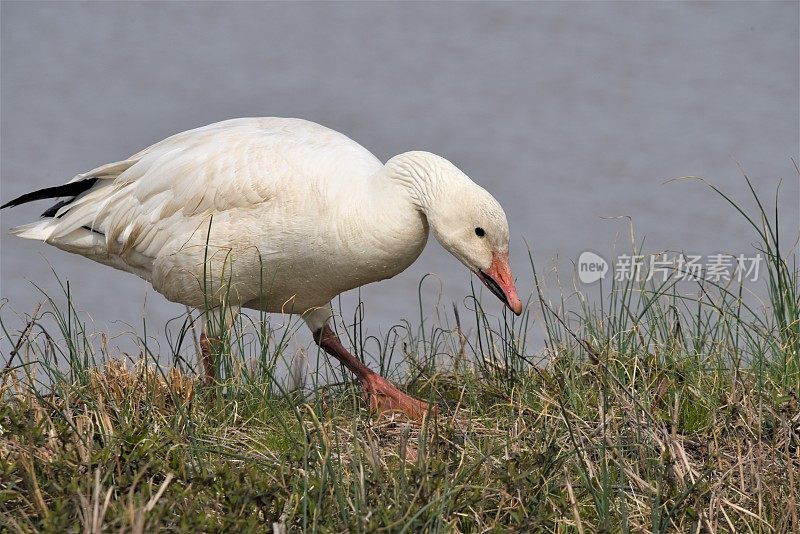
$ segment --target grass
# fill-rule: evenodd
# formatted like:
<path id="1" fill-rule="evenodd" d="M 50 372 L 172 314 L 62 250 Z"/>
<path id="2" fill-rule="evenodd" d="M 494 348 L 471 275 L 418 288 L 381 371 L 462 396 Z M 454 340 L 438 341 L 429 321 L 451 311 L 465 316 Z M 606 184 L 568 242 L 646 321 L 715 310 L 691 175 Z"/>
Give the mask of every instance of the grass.
<path id="1" fill-rule="evenodd" d="M 402 418 L 369 414 L 350 380 L 314 388 L 310 395 L 287 391 L 276 370 L 294 328 L 275 332 L 264 316 L 236 326 L 231 336 L 234 349 L 222 355 L 224 376 L 217 388 L 203 388 L 180 347 L 192 338 L 189 317 L 178 330 L 170 355 L 154 354 L 141 337 L 141 355 L 125 360 L 111 358 L 106 343 L 96 343 L 72 305 L 71 288 L 65 284 L 66 308 L 47 299 L 21 332 L 3 331 L 15 352 L 7 357 L 0 388 L 0 528 L 24 532 L 178 531 L 459 532 L 503 531 L 602 532 L 798 531 L 800 488 L 800 278 L 794 249 L 779 240 L 777 212 L 770 214 L 753 191 L 757 209 L 752 215 L 724 196 L 752 224 L 765 258 L 767 303 L 759 306 L 742 283 L 614 282 L 593 300 L 576 291 L 552 301 L 542 276 L 533 269 L 537 292 L 522 318 L 484 314 L 477 297 L 471 301 L 476 327 L 465 330 L 459 309 L 395 329 L 381 339 L 363 336 L 360 307 L 343 335 L 358 356 L 374 358 L 385 372 L 401 357 L 407 362 L 393 378 L 413 393 L 436 403 L 440 412 L 420 425 Z M 528 339 L 532 326 L 545 332 L 546 348 L 534 352 Z M 56 333 L 42 328 L 42 315 L 59 326 Z"/>

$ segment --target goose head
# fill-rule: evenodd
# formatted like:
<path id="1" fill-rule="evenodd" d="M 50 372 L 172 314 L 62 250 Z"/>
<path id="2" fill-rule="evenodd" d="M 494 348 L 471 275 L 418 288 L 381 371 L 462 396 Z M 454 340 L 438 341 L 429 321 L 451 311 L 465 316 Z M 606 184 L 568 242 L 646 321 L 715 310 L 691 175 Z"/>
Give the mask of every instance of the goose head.
<path id="1" fill-rule="evenodd" d="M 425 152 L 411 152 L 395 157 L 387 163 L 393 175 L 408 185 L 417 204 L 426 217 L 432 232 L 441 245 L 479 278 L 495 296 L 517 315 L 521 314 L 523 307 L 516 290 L 509 262 L 509 229 L 506 216 L 499 202 L 487 191 L 475 183 L 454 165 L 444 158 Z"/>

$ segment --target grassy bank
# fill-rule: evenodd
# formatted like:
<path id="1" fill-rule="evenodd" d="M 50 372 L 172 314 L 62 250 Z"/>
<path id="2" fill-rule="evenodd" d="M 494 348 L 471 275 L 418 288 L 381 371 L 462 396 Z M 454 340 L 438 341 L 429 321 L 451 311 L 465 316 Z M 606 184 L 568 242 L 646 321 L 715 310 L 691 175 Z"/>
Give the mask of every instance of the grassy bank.
<path id="1" fill-rule="evenodd" d="M 800 286 L 797 266 L 785 256 L 794 244 L 780 242 L 776 217 L 759 204 L 751 220 L 766 261 L 761 282 L 768 300 L 762 305 L 747 298 L 748 288 L 736 283 L 615 282 L 592 301 L 573 291 L 554 301 L 542 285 L 550 277 L 532 270 L 539 290 L 522 318 L 493 318 L 482 312 L 478 298 L 471 302 L 477 327 L 465 330 L 457 313 L 394 331 L 382 339 L 363 339 L 357 323 L 346 332 L 356 354 L 377 359 L 381 368 L 402 357 L 410 363 L 396 380 L 417 395 L 435 402 L 439 412 L 421 425 L 395 417 L 369 415 L 353 385 L 347 381 L 315 389 L 311 395 L 287 392 L 274 373 L 286 340 L 257 321 L 251 326 L 260 342 L 244 346 L 234 331 L 234 352 L 223 355 L 225 378 L 216 388 L 202 388 L 189 363 L 173 354 L 174 365 L 161 365 L 145 345 L 139 358 L 112 361 L 93 343 L 74 310 L 46 303 L 43 309 L 59 326 L 59 332 L 43 332 L 34 316 L 23 332 L 4 332 L 17 351 L 3 370 L 0 413 L 0 520 L 11 531 L 247 531 L 394 532 L 445 531 L 671 532 L 708 531 L 791 532 L 800 528 L 800 420 L 797 395 L 800 384 Z M 526 339 L 534 317 L 548 344 L 535 352 Z"/>

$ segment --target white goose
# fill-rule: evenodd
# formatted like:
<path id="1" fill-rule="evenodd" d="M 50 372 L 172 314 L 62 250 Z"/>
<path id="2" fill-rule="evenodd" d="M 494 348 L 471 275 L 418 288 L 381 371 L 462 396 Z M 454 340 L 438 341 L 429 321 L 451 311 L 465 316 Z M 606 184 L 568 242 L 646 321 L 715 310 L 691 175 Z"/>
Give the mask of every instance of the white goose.
<path id="1" fill-rule="evenodd" d="M 3 208 L 41 199 L 66 197 L 44 213 L 41 221 L 11 229 L 19 237 L 38 240 L 144 278 L 167 299 L 203 310 L 226 309 L 224 325 L 207 320 L 201 340 L 207 382 L 214 380 L 213 346 L 241 307 L 266 311 L 301 313 L 319 347 L 339 360 L 359 378 L 373 409 L 400 410 L 419 418 L 428 405 L 405 394 L 354 358 L 343 346 L 329 325 L 331 299 L 341 292 L 397 275 L 415 261 L 426 244 L 429 228 L 442 245 L 476 275 L 517 315 L 522 311 L 508 262 L 509 233 L 506 217 L 498 202 L 446 159 L 427 152 L 406 152 L 383 164 L 365 148 L 340 133 L 305 120 L 280 118 L 244 118 L 220 122 L 174 135 L 122 161 L 108 164 L 74 177 L 68 184 L 32 192 L 6 203 Z"/>

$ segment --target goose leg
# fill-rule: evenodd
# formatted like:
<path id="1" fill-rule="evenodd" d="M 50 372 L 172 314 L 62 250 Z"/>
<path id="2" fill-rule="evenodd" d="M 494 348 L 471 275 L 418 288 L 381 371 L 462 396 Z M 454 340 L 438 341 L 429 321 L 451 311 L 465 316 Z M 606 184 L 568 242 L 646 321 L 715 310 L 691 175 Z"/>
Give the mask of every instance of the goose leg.
<path id="1" fill-rule="evenodd" d="M 216 382 L 215 374 L 214 353 L 219 352 L 218 349 L 220 341 L 218 338 L 211 338 L 207 336 L 205 329 L 204 329 L 200 336 L 201 359 L 204 371 L 204 384 L 207 386 L 211 386 Z"/>
<path id="2" fill-rule="evenodd" d="M 239 312 L 239 307 L 233 306 L 228 306 L 223 310 L 220 308 L 213 308 L 205 313 L 205 323 L 200 336 L 200 341 L 201 357 L 204 374 L 204 385 L 211 386 L 216 383 L 216 374 L 217 364 L 216 359 L 220 353 L 222 348 L 222 339 L 224 335 L 232 326 Z"/>
<path id="3" fill-rule="evenodd" d="M 410 396 L 400 390 L 388 381 L 367 367 L 347 351 L 329 325 L 326 322 L 323 326 L 313 331 L 314 340 L 325 352 L 339 360 L 360 380 L 371 409 L 378 412 L 393 411 L 402 411 L 412 418 L 419 420 L 428 412 L 428 404 Z"/>

